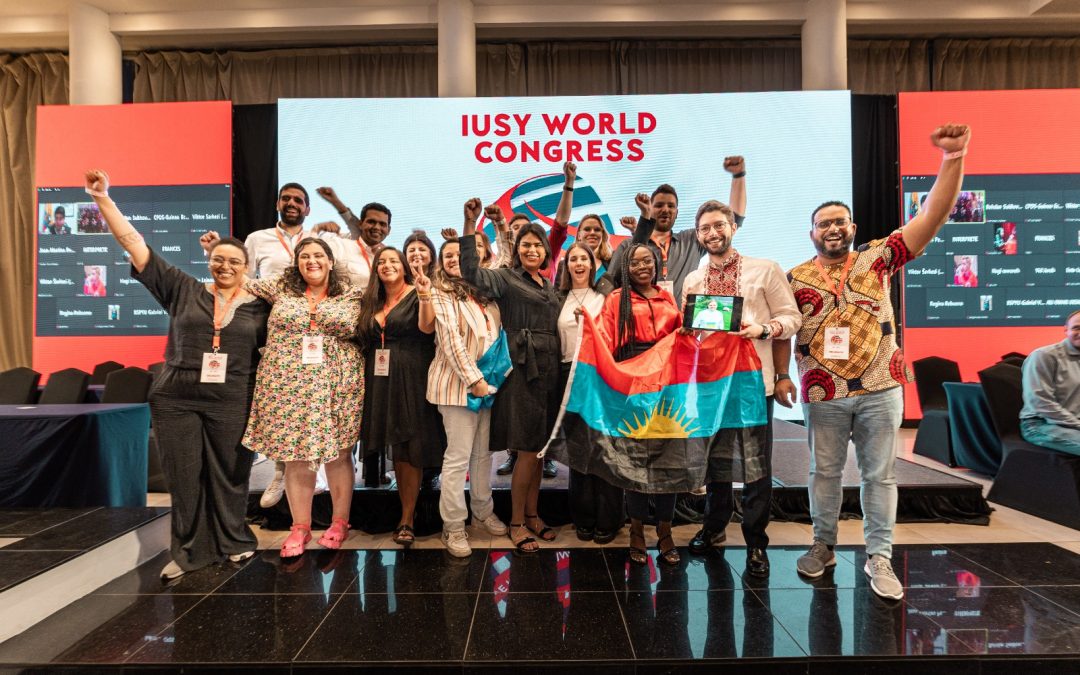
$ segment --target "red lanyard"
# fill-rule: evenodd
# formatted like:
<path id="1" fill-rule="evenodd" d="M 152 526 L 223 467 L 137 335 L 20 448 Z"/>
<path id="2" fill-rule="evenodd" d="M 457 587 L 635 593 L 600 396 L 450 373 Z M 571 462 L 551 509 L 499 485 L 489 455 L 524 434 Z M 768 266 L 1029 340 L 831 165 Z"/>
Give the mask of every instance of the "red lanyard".
<path id="1" fill-rule="evenodd" d="M 275 232 L 279 241 L 288 254 L 291 262 L 294 253 L 295 239 L 297 239 L 303 235 L 302 231 L 295 236 L 295 238 L 290 245 L 282 234 L 279 228 L 275 228 Z"/>
<path id="2" fill-rule="evenodd" d="M 388 299 L 383 308 L 383 317 L 380 321 L 377 316 L 375 319 L 382 330 L 380 335 L 382 348 L 385 348 L 385 331 L 386 321 L 390 312 L 400 301 L 409 289 L 409 288 L 406 284 L 394 299 L 392 302 Z"/>
<path id="3" fill-rule="evenodd" d="M 356 240 L 358 246 L 365 261 L 368 267 L 369 271 L 371 270 L 371 263 L 369 255 L 365 246 L 361 239 Z"/>
<path id="4" fill-rule="evenodd" d="M 670 235 L 665 246 L 653 238 L 653 242 L 659 250 L 661 255 L 662 265 L 661 276 L 666 280 L 668 269 L 668 254 L 671 243 Z"/>
<path id="5" fill-rule="evenodd" d="M 327 298 L 328 294 L 328 286 L 323 289 L 323 290 L 320 296 L 316 299 L 312 294 L 310 288 L 306 289 L 305 292 L 309 308 L 309 330 L 314 331 L 316 328 L 316 314 L 318 306 L 321 302 Z"/>
<path id="6" fill-rule="evenodd" d="M 224 318 L 228 312 L 229 308 L 239 293 L 241 287 L 237 286 L 223 307 L 219 308 L 219 301 L 218 288 L 215 284 L 213 287 L 214 307 L 214 331 L 212 347 L 215 352 L 220 348 L 220 335 Z"/>
<path id="7" fill-rule="evenodd" d="M 474 296 L 470 295 L 469 297 L 476 305 L 480 310 L 485 318 L 486 328 L 489 333 L 491 332 L 491 322 L 490 317 L 485 306 L 478 301 Z"/>
<path id="8" fill-rule="evenodd" d="M 844 265 L 838 285 L 837 285 L 816 256 L 814 262 L 819 274 L 826 285 L 826 288 L 833 293 L 836 299 L 836 306 L 835 311 L 839 318 L 842 295 L 844 290 L 855 255 L 848 253 L 846 261 Z"/>

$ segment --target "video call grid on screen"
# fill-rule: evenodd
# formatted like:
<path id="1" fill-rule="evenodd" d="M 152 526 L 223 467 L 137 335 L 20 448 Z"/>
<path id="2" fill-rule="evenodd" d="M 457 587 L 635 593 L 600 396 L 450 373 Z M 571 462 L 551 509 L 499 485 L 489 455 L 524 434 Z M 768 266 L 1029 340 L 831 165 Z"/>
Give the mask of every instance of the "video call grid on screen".
<path id="1" fill-rule="evenodd" d="M 927 247 L 924 255 L 904 267 L 905 323 L 908 327 L 1033 326 L 1059 326 L 1070 311 L 1080 305 L 1080 174 L 1023 174 L 1019 175 L 968 175 L 949 221 Z M 917 213 L 920 200 L 933 183 L 933 177 L 903 177 L 902 182 L 905 219 L 909 219 Z"/>
<path id="2" fill-rule="evenodd" d="M 37 336 L 166 335 L 169 319 L 164 309 L 137 280 L 133 279 L 127 255 L 109 232 L 94 202 L 82 188 L 38 188 L 37 220 L 37 277 L 36 332 Z M 154 251 L 178 268 L 207 283 L 211 281 L 206 259 L 198 240 L 209 229 L 229 233 L 230 185 L 207 185 L 112 187 L 109 194 Z"/>

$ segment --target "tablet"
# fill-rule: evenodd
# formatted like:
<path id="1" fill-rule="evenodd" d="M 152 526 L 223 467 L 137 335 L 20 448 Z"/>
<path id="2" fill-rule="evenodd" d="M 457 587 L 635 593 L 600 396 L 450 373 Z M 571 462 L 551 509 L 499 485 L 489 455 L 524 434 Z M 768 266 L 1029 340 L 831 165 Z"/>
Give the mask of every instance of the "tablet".
<path id="1" fill-rule="evenodd" d="M 743 298 L 738 296 L 708 295 L 700 294 L 689 294 L 684 308 L 683 327 L 691 329 L 717 331 L 736 331 L 741 330 Z"/>

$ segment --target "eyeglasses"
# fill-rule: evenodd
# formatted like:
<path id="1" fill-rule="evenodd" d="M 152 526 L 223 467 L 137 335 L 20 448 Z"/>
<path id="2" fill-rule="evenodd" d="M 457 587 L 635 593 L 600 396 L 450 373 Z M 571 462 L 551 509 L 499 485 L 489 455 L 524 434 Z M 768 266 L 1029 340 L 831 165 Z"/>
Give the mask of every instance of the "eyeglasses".
<path id="1" fill-rule="evenodd" d="M 655 267 L 655 262 L 651 259 L 641 259 L 639 260 L 631 260 L 628 265 L 629 269 L 638 269 L 651 268 Z"/>
<path id="2" fill-rule="evenodd" d="M 719 233 L 721 233 L 726 230 L 730 229 L 731 225 L 726 221 L 721 221 L 711 225 L 707 224 L 698 226 L 697 231 L 702 234 L 706 234 L 712 231 Z"/>
<path id="3" fill-rule="evenodd" d="M 231 267 L 240 267 L 245 264 L 243 260 L 237 259 L 227 259 L 217 256 L 209 258 L 212 265 L 222 267 L 227 265 Z"/>
<path id="4" fill-rule="evenodd" d="M 839 218 L 822 220 L 814 223 L 814 227 L 818 230 L 825 231 L 831 228 L 832 226 L 843 227 L 851 221 L 845 217 Z"/>

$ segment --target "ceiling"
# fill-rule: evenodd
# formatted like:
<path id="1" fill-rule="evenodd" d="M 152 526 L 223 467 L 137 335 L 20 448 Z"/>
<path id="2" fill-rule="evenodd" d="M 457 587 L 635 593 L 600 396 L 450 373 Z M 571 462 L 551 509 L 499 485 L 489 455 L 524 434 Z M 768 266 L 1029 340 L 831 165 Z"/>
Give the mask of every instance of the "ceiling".
<path id="1" fill-rule="evenodd" d="M 293 0 L 90 0 L 85 2 L 109 14 L 110 27 L 126 50 L 186 48 L 214 49 L 436 40 L 438 0 L 308 0 L 308 7 Z M 473 0 L 478 40 L 614 38 L 796 37 L 815 0 L 590 0 Z M 850 37 L 1033 36 L 1080 35 L 1080 0 L 847 0 L 848 31 Z M 0 0 L 0 52 L 66 49 L 70 0 Z"/>

